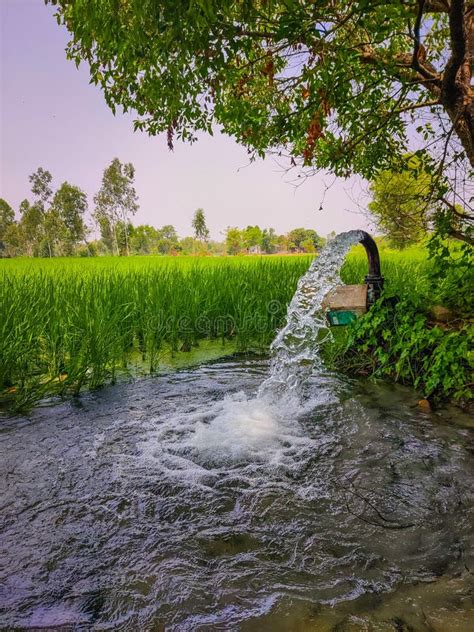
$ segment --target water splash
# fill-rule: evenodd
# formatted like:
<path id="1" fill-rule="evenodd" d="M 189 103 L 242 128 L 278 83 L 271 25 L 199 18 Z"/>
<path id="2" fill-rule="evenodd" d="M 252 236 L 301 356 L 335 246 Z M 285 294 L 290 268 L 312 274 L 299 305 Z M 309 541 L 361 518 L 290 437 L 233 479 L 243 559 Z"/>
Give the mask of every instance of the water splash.
<path id="1" fill-rule="evenodd" d="M 201 421 L 196 424 L 194 433 L 186 445 L 196 450 L 205 463 L 225 461 L 244 461 L 258 463 L 266 463 L 269 467 L 289 466 L 293 465 L 295 453 L 309 449 L 314 450 L 313 442 L 302 433 L 299 425 L 294 423 L 291 412 L 284 405 L 276 406 L 264 399 L 250 398 L 241 391 L 227 396 L 221 401 L 216 403 L 213 409 L 216 414 L 210 423 Z"/>
<path id="2" fill-rule="evenodd" d="M 300 441 L 298 420 L 309 403 L 313 408 L 327 399 L 324 387 L 303 399 L 303 387 L 308 378 L 317 371 L 322 386 L 324 369 L 320 355 L 321 344 L 331 336 L 322 307 L 323 299 L 327 293 L 341 283 L 339 274 L 344 258 L 351 246 L 359 242 L 364 236 L 363 231 L 355 230 L 340 234 L 327 244 L 298 283 L 297 289 L 288 308 L 286 325 L 279 331 L 271 346 L 273 355 L 270 367 L 270 375 L 259 387 L 256 398 L 248 399 L 243 392 L 224 399 L 213 418 L 197 424 L 194 435 L 189 445 L 197 450 L 208 459 L 239 460 L 265 460 L 270 463 L 277 462 L 282 453 L 281 448 L 284 444 L 295 445 Z"/>
<path id="3" fill-rule="evenodd" d="M 270 376 L 261 386 L 258 392 L 258 398 L 275 398 L 298 402 L 302 386 L 313 370 L 322 370 L 322 362 L 319 351 L 322 343 L 331 336 L 322 307 L 323 300 L 327 293 L 341 283 L 339 273 L 345 256 L 351 247 L 364 237 L 363 231 L 353 230 L 338 235 L 329 242 L 314 261 L 305 275 L 299 280 L 297 289 L 287 310 L 286 324 L 278 333 L 271 346 L 273 354 Z"/>

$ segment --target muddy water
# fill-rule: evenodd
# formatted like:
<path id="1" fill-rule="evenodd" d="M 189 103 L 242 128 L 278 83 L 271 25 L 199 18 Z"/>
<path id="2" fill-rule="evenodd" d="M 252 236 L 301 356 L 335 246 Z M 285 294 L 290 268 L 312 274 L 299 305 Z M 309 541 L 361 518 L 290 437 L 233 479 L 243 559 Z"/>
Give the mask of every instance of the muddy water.
<path id="1" fill-rule="evenodd" d="M 467 418 L 452 410 L 426 416 L 416 408 L 417 395 L 408 389 L 345 381 L 325 373 L 311 376 L 298 408 L 254 395 L 268 372 L 268 361 L 233 357 L 172 375 L 111 387 L 72 403 L 37 408 L 29 417 L 4 419 L 0 424 L 1 478 L 2 482 L 0 620 L 1 629 L 126 630 L 309 630 L 322 631 L 384 630 L 474 631 L 474 433 Z"/>

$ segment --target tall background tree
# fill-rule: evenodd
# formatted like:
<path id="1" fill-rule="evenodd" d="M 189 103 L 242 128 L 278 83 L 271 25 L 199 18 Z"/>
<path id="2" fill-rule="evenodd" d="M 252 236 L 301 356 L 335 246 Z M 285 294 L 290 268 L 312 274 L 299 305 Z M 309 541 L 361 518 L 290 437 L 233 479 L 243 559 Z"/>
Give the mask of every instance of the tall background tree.
<path id="1" fill-rule="evenodd" d="M 450 232 L 469 241 L 473 218 L 472 197 L 472 173 L 474 166 L 474 89 L 472 85 L 472 60 L 474 48 L 474 0 L 395 0 L 386 3 L 361 0 L 223 2 L 219 0 L 142 0 L 138 2 L 45 0 L 57 6 L 57 18 L 73 33 L 67 55 L 78 63 L 85 60 L 89 63 L 92 81 L 101 86 L 109 107 L 137 111 L 135 127 L 153 134 L 165 131 L 171 148 L 175 138 L 194 141 L 199 130 L 210 131 L 215 123 L 247 147 L 252 156 L 262 156 L 269 151 L 288 156 L 289 165 L 302 165 L 309 173 L 322 168 L 344 177 L 356 173 L 371 180 L 379 170 L 401 169 L 407 153 L 418 152 L 433 175 L 432 196 L 446 220 L 455 219 L 458 229 Z M 443 223 L 449 233 L 449 220 Z"/>
<path id="2" fill-rule="evenodd" d="M 20 215 L 19 230 L 19 238 L 21 239 L 23 252 L 28 256 L 39 255 L 39 244 L 41 237 L 41 228 L 44 217 L 40 210 L 36 205 L 32 205 L 26 198 L 20 203 L 19 210 Z"/>
<path id="3" fill-rule="evenodd" d="M 130 252 L 129 243 L 130 239 L 129 220 L 138 210 L 138 198 L 134 186 L 135 169 L 131 163 L 122 164 L 118 158 L 114 158 L 111 163 L 104 171 L 100 190 L 94 197 L 95 208 L 94 217 L 100 229 L 102 238 L 112 253 L 121 254 L 120 241 L 123 241 L 125 254 Z"/>
<path id="4" fill-rule="evenodd" d="M 40 206 L 44 212 L 46 206 L 50 200 L 53 194 L 53 191 L 51 187 L 52 180 L 52 176 L 49 171 L 39 167 L 34 173 L 29 176 L 29 180 L 31 184 L 31 190 L 36 199 L 36 203 Z"/>
<path id="5" fill-rule="evenodd" d="M 28 177 L 31 184 L 31 191 L 35 199 L 32 205 L 25 206 L 22 215 L 22 222 L 25 228 L 25 234 L 33 253 L 39 255 L 52 257 L 54 253 L 55 232 L 57 228 L 54 213 L 50 213 L 48 208 L 53 194 L 51 186 L 52 180 L 52 176 L 49 171 L 40 167 Z M 19 210 L 22 211 L 21 205 Z"/>
<path id="6" fill-rule="evenodd" d="M 229 255 L 234 255 L 239 254 L 243 250 L 244 246 L 243 240 L 242 231 L 235 227 L 228 227 L 225 234 L 226 238 L 226 250 Z"/>
<path id="7" fill-rule="evenodd" d="M 160 238 L 159 232 L 155 227 L 148 225 L 140 225 L 131 229 L 130 242 L 131 249 L 133 253 L 141 255 L 156 254 L 158 253 L 158 242 Z"/>
<path id="8" fill-rule="evenodd" d="M 170 225 L 166 225 L 157 231 L 158 234 L 157 249 L 158 254 L 168 255 L 174 253 L 178 250 L 178 236 L 174 226 Z"/>
<path id="9" fill-rule="evenodd" d="M 85 193 L 78 187 L 64 181 L 54 195 L 52 203 L 52 208 L 57 215 L 59 226 L 62 236 L 62 254 L 67 255 L 73 254 L 75 246 L 86 238 L 87 229 L 84 218 L 88 208 L 87 197 Z"/>
<path id="10" fill-rule="evenodd" d="M 40 167 L 29 178 L 34 199 L 32 204 L 25 198 L 21 203 L 19 209 L 19 221 L 15 222 L 14 213 L 0 203 L 0 244 L 3 243 L 3 253 L 10 256 L 22 255 L 51 257 L 61 255 L 72 255 L 81 241 L 85 239 L 87 229 L 83 218 L 87 210 L 87 196 L 79 187 L 64 182 L 55 193 L 52 187 L 52 177 L 50 172 Z"/>
<path id="11" fill-rule="evenodd" d="M 206 223 L 205 216 L 203 209 L 199 207 L 195 212 L 193 217 L 192 224 L 193 229 L 195 238 L 203 242 L 209 240 L 209 231 Z"/>
<path id="12" fill-rule="evenodd" d="M 5 236 L 10 228 L 14 223 L 15 219 L 15 215 L 13 210 L 6 200 L 0 197 L 0 257 L 6 248 L 5 240 Z"/>
<path id="13" fill-rule="evenodd" d="M 313 229 L 297 228 L 288 233 L 288 249 L 293 252 L 303 252 L 314 253 L 324 244 L 324 240 Z"/>
<path id="14" fill-rule="evenodd" d="M 278 249 L 278 237 L 274 229 L 270 227 L 267 229 L 263 229 L 262 234 L 261 245 L 262 251 L 266 254 L 271 254 L 275 253 Z"/>
<path id="15" fill-rule="evenodd" d="M 255 226 L 247 226 L 242 232 L 243 244 L 247 252 L 261 252 L 262 232 L 259 226 Z"/>

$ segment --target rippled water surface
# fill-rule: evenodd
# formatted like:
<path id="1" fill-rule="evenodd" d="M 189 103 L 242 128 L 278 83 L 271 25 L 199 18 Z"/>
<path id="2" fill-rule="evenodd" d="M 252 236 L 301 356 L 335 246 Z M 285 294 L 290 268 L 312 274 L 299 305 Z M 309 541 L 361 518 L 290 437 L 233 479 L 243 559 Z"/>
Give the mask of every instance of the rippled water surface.
<path id="1" fill-rule="evenodd" d="M 453 411 L 428 415 L 418 411 L 413 390 L 343 382 L 331 375 L 312 376 L 298 410 L 255 395 L 268 372 L 267 360 L 234 357 L 173 375 L 110 387 L 81 401 L 36 409 L 30 417 L 2 420 L 0 427 L 2 498 L 1 523 L 1 622 L 3 629 L 34 628 L 73 630 L 405 630 L 470 631 L 474 629 L 473 589 L 474 585 L 474 436 L 467 419 Z"/>

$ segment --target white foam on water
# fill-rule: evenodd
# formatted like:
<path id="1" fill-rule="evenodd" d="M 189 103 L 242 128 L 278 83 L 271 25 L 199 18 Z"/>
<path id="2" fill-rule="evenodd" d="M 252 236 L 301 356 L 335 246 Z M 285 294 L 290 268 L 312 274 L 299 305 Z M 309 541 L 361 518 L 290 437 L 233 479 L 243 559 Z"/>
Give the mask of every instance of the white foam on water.
<path id="1" fill-rule="evenodd" d="M 264 397 L 258 398 L 249 396 L 243 392 L 237 392 L 198 410 L 182 410 L 175 415 L 165 416 L 151 421 L 149 431 L 138 446 L 143 459 L 151 461 L 167 476 L 187 480 L 194 484 L 208 484 L 213 477 L 220 475 L 221 469 L 233 464 L 258 464 L 270 470 L 276 467 L 292 467 L 315 448 L 314 441 L 299 422 L 297 418 L 307 410 L 314 408 L 315 402 L 295 405 L 295 401 L 291 398 L 274 401 Z"/>
<path id="2" fill-rule="evenodd" d="M 235 461 L 247 460 L 254 461 L 277 461 L 283 456 L 282 452 L 286 449 L 299 446 L 307 441 L 296 419 L 297 411 L 287 402 L 280 402 L 273 404 L 265 398 L 248 398 L 243 392 L 224 398 L 216 415 L 209 423 L 200 420 L 187 444 L 191 448 L 195 448 L 205 457 L 212 459 L 229 459 Z"/>
<path id="3" fill-rule="evenodd" d="M 279 480 L 284 473 L 296 473 L 325 447 L 325 437 L 318 437 L 304 416 L 316 409 L 332 411 L 339 400 L 333 382 L 322 380 L 321 387 L 316 390 L 315 396 L 298 402 L 292 395 L 276 399 L 266 396 L 256 397 L 240 391 L 205 405 L 181 407 L 173 414 L 165 413 L 148 421 L 140 442 L 136 444 L 141 458 L 136 461 L 136 454 L 124 455 L 117 460 L 116 468 L 128 470 L 137 466 L 150 467 L 160 479 L 185 482 L 193 488 L 198 487 L 211 491 L 217 481 L 229 476 L 247 480 L 250 486 L 270 484 L 272 480 Z"/>

